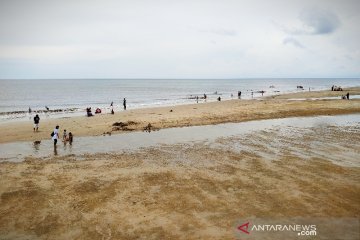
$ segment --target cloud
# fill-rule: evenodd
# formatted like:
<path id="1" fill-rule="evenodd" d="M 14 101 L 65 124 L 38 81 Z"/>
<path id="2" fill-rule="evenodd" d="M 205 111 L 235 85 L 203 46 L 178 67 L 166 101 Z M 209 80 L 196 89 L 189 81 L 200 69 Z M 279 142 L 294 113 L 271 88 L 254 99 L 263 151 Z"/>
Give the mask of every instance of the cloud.
<path id="1" fill-rule="evenodd" d="M 301 23 L 301 27 L 296 27 L 290 30 L 288 29 L 284 30 L 288 33 L 295 35 L 319 35 L 330 34 L 336 31 L 340 25 L 340 21 L 335 13 L 321 9 L 315 8 L 305 8 L 300 14 L 299 19 Z"/>
<path id="2" fill-rule="evenodd" d="M 217 28 L 213 29 L 200 29 L 199 32 L 204 33 L 209 33 L 217 35 L 228 36 L 236 36 L 237 34 L 238 33 L 234 30 L 222 28 Z"/>
<path id="3" fill-rule="evenodd" d="M 298 41 L 294 38 L 290 37 L 288 37 L 284 39 L 283 42 L 284 45 L 290 44 L 298 48 L 304 48 L 304 46 Z"/>

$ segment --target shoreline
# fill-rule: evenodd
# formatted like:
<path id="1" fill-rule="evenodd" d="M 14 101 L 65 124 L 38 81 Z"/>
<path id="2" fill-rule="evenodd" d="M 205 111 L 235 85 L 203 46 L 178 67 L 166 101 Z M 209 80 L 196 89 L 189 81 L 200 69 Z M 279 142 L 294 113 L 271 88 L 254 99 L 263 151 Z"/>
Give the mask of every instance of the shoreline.
<path id="1" fill-rule="evenodd" d="M 114 134 L 132 131 L 141 131 L 146 130 L 147 126 L 151 123 L 151 130 L 156 129 L 191 126 L 209 125 L 233 122 L 232 123 L 256 120 L 306 116 L 331 115 L 358 113 L 360 112 L 360 99 L 351 99 L 351 95 L 360 95 L 360 87 L 345 88 L 343 92 L 324 91 L 306 92 L 286 94 L 268 97 L 263 99 L 241 100 L 236 99 L 217 102 L 212 102 L 161 107 L 136 109 L 117 112 L 113 115 L 109 114 L 103 114 L 92 117 L 79 116 L 66 118 L 52 119 L 42 119 L 40 122 L 39 132 L 32 132 L 33 125 L 32 121 L 22 122 L 12 122 L 0 124 L 0 132 L 2 132 L 0 139 L 0 143 L 6 143 L 20 141 L 40 141 L 44 139 L 50 139 L 50 133 L 56 125 L 60 125 L 60 134 L 65 129 L 69 132 L 73 133 L 75 137 L 80 136 L 97 136 L 105 134 Z M 334 99 L 324 99 L 310 100 L 305 98 L 339 96 L 350 92 L 350 100 Z M 289 99 L 302 97 L 305 100 L 297 101 L 292 101 Z M 112 125 L 117 122 L 117 126 Z"/>

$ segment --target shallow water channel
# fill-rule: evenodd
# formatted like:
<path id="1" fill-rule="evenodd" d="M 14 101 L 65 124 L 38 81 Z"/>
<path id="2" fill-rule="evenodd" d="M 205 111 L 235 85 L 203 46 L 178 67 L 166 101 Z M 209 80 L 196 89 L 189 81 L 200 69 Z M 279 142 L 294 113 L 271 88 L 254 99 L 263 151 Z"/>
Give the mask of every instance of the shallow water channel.
<path id="1" fill-rule="evenodd" d="M 72 145 L 59 142 L 55 151 L 51 140 L 42 140 L 40 144 L 35 144 L 32 142 L 17 142 L 0 144 L 0 161 L 22 162 L 26 157 L 34 157 L 38 158 L 56 155 L 60 156 L 72 154 L 78 155 L 100 153 L 120 153 L 124 151 L 131 151 L 148 147 L 160 147 L 164 144 L 189 144 L 199 142 L 215 143 L 219 139 L 243 136 L 259 136 L 258 132 L 265 131 L 282 131 L 282 135 L 293 135 L 299 132 L 305 132 L 313 128 L 328 126 L 338 127 L 360 126 L 360 114 L 353 114 L 349 115 L 328 116 L 308 117 L 300 117 L 277 119 L 253 121 L 238 123 L 230 123 L 215 125 L 198 126 L 177 128 L 163 129 L 151 132 L 135 132 L 102 136 L 86 137 L 74 137 L 74 141 Z M 276 145 L 269 139 L 268 147 L 281 148 L 281 144 Z M 242 142 L 237 142 L 238 149 L 242 149 Z M 290 145 L 293 143 L 281 143 Z"/>

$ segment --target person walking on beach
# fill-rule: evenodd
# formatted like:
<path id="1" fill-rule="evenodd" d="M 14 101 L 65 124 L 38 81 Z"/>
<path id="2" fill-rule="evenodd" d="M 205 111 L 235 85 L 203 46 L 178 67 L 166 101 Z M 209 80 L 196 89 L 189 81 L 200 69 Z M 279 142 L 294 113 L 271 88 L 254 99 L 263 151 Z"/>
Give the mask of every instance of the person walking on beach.
<path id="1" fill-rule="evenodd" d="M 125 111 L 126 109 L 126 99 L 124 98 L 123 101 L 123 105 Z"/>
<path id="2" fill-rule="evenodd" d="M 37 113 L 36 116 L 34 118 L 34 132 L 37 131 L 38 131 L 40 118 Z"/>
<path id="3" fill-rule="evenodd" d="M 56 147 L 57 142 L 59 138 L 59 126 L 57 125 L 54 130 L 52 134 L 51 133 L 52 139 L 54 142 L 54 147 Z"/>

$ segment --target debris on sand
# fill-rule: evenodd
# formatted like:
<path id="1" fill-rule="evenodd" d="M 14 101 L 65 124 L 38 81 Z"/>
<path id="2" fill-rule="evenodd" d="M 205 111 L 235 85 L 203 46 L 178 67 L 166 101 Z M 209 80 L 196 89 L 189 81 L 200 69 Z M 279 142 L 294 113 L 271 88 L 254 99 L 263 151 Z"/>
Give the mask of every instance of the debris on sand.
<path id="1" fill-rule="evenodd" d="M 133 125 L 137 125 L 138 123 L 133 121 L 130 121 L 126 122 L 116 122 L 112 124 L 113 128 L 112 130 L 115 131 L 131 131 L 136 130 L 132 128 L 128 128 L 128 126 Z"/>

